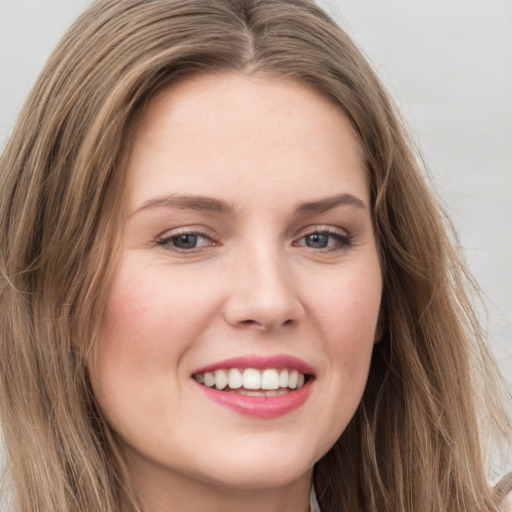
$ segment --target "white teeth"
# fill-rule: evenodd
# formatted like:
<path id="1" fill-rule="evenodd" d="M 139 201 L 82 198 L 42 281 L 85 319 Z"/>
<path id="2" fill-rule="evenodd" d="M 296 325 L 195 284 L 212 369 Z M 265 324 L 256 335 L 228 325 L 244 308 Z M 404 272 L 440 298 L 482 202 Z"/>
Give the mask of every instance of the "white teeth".
<path id="1" fill-rule="evenodd" d="M 251 368 L 246 368 L 243 373 L 243 388 L 251 390 L 256 390 L 261 388 L 261 375 L 259 371 Z"/>
<path id="2" fill-rule="evenodd" d="M 297 370 L 293 370 L 289 373 L 288 382 L 288 387 L 292 389 L 293 389 L 297 388 L 298 382 L 298 375 L 299 375 Z"/>
<path id="3" fill-rule="evenodd" d="M 219 390 L 221 390 L 228 386 L 228 376 L 226 371 L 221 369 L 217 370 L 216 370 L 214 374 L 215 378 L 215 387 Z"/>
<path id="4" fill-rule="evenodd" d="M 237 389 L 241 388 L 243 383 L 242 374 L 237 368 L 233 368 L 229 370 L 228 375 L 228 384 L 231 389 Z"/>
<path id="5" fill-rule="evenodd" d="M 205 372 L 204 377 L 204 384 L 208 387 L 213 387 L 215 383 L 215 379 L 213 373 L 209 372 Z"/>
<path id="6" fill-rule="evenodd" d="M 259 391 L 253 391 L 246 390 L 238 392 L 246 396 L 252 396 L 256 397 L 265 396 L 265 392 Z"/>
<path id="7" fill-rule="evenodd" d="M 236 391 L 246 395 L 250 391 L 249 396 L 272 396 L 281 395 L 295 389 L 300 388 L 305 384 L 305 375 L 294 369 L 281 369 L 269 368 L 262 370 L 251 368 L 242 369 L 234 368 L 228 369 L 218 369 L 214 371 L 194 374 L 193 377 L 198 383 L 217 390 Z"/>
<path id="8" fill-rule="evenodd" d="M 280 387 L 279 384 L 279 376 L 277 370 L 273 369 L 267 369 L 262 372 L 261 378 L 261 388 L 265 390 L 276 390 Z"/>
<path id="9" fill-rule="evenodd" d="M 288 371 L 289 370 L 285 369 L 281 371 L 279 378 L 279 386 L 280 388 L 284 388 L 288 387 Z"/>
<path id="10" fill-rule="evenodd" d="M 242 389 L 236 391 L 236 393 L 241 394 L 247 396 L 253 396 L 257 397 L 268 396 L 266 397 L 273 396 L 282 395 L 286 394 L 290 392 L 289 390 L 282 390 L 276 391 L 278 390 L 257 391 L 253 391 Z"/>

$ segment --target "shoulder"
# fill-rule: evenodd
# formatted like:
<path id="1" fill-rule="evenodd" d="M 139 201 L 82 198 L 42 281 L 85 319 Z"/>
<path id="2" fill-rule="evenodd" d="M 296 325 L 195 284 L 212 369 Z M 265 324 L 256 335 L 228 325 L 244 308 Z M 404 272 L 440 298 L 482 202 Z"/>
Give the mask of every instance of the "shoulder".
<path id="1" fill-rule="evenodd" d="M 500 499 L 500 512 L 512 512 L 512 473 L 509 473 L 501 479 L 495 487 L 495 491 Z"/>
<path id="2" fill-rule="evenodd" d="M 502 500 L 500 507 L 500 512 L 512 512 L 512 491 L 510 491 Z"/>

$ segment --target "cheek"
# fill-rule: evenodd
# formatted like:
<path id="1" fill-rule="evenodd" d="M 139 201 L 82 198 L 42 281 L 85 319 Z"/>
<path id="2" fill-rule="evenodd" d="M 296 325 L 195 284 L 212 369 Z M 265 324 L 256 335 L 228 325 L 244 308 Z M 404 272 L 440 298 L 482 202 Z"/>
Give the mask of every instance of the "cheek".
<path id="1" fill-rule="evenodd" d="M 177 359 L 182 349 L 179 342 L 184 337 L 176 332 L 183 324 L 177 320 L 181 312 L 176 310 L 177 304 L 173 304 L 171 293 L 151 278 L 151 273 L 142 271 L 134 272 L 131 265 L 125 261 L 120 266 L 114 278 L 107 302 L 101 329 L 99 342 L 94 355 L 94 360 L 90 362 L 91 376 L 97 397 L 118 397 L 124 393 L 128 395 L 133 389 L 135 382 L 143 383 L 148 375 L 154 374 L 161 366 Z M 139 277 L 144 274 L 144 279 Z"/>
<path id="2" fill-rule="evenodd" d="M 317 315 L 320 324 L 325 326 L 330 351 L 356 357 L 361 351 L 366 352 L 365 348 L 371 349 L 375 341 L 381 301 L 382 282 L 378 266 L 374 266 L 372 272 L 366 272 L 358 269 L 348 270 L 335 284 L 325 289 L 317 301 Z"/>
<path id="3" fill-rule="evenodd" d="M 109 422 L 118 433 L 129 439 L 144 429 L 144 418 L 157 418 L 168 413 L 162 403 L 172 409 L 172 400 L 162 400 L 161 395 L 169 389 L 174 389 L 173 396 L 180 396 L 186 370 L 183 360 L 188 350 L 192 349 L 201 337 L 201 324 L 197 314 L 198 293 L 195 284 L 188 281 L 187 286 L 156 268 L 140 265 L 135 269 L 127 258 L 120 266 L 114 278 L 107 303 L 99 341 L 93 358 L 89 363 L 92 386 L 99 405 Z M 208 315 L 203 307 L 204 316 Z"/>
<path id="4" fill-rule="evenodd" d="M 138 401 L 149 405 L 155 395 L 171 386 L 177 391 L 188 378 L 190 357 L 198 351 L 221 301 L 219 297 L 219 287 L 212 286 L 207 277 L 200 272 L 173 271 L 173 267 L 163 264 L 148 264 L 138 253 L 126 254 L 115 275 L 107 303 L 99 342 L 89 366 L 94 391 L 104 411 Z"/>
<path id="5" fill-rule="evenodd" d="M 165 347 L 165 328 L 160 318 L 160 323 L 154 321 L 163 315 L 157 312 L 164 309 L 162 304 L 157 302 L 142 283 L 126 281 L 121 283 L 116 283 L 109 297 L 102 326 L 98 350 L 100 363 L 106 363 L 110 359 L 116 359 L 119 364 L 122 360 L 126 363 L 138 353 L 144 356 L 142 361 L 147 360 L 149 355 L 161 352 Z M 166 319 L 172 318 L 172 312 Z"/>
<path id="6" fill-rule="evenodd" d="M 130 264 L 129 260 L 118 270 L 107 304 L 100 343 L 104 346 L 117 345 L 111 349 L 136 351 L 140 352 L 143 360 L 153 357 L 158 360 L 166 360 L 166 355 L 174 357 L 191 343 L 194 335 L 200 333 L 213 307 L 214 299 L 204 294 L 204 281 L 200 279 L 188 279 L 176 273 L 172 275 L 164 269 L 148 266 Z"/>
<path id="7" fill-rule="evenodd" d="M 368 288 L 368 294 L 358 287 L 355 294 L 348 286 L 332 290 L 319 301 L 316 319 L 322 330 L 324 365 L 325 373 L 319 381 L 321 385 L 322 399 L 318 402 L 314 415 L 317 419 L 316 429 L 321 429 L 321 435 L 317 437 L 317 453 L 326 453 L 343 433 L 354 416 L 360 403 L 366 386 L 375 337 L 380 302 L 379 285 L 380 281 L 376 280 L 373 289 Z"/>
<path id="8" fill-rule="evenodd" d="M 339 435 L 353 415 L 361 399 L 366 385 L 373 348 L 375 344 L 381 297 L 382 281 L 378 265 L 368 266 L 372 271 L 356 268 L 348 269 L 333 286 L 329 287 L 317 300 L 316 323 L 322 329 L 323 351 L 327 358 L 330 375 L 330 395 L 332 399 L 333 423 L 337 425 Z"/>

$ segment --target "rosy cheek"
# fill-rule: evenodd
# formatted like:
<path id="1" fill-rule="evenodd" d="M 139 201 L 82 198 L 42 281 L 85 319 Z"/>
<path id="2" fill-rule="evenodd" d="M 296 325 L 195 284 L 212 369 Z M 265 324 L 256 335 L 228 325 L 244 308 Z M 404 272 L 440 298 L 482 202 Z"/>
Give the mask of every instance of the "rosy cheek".
<path id="1" fill-rule="evenodd" d="M 122 327 L 127 330 L 134 329 L 139 323 L 143 322 L 145 317 L 148 313 L 148 306 L 146 302 L 142 300 L 139 295 L 128 293 L 116 293 L 111 296 L 107 305 L 105 319 L 105 324 L 108 329 Z"/>
<path id="2" fill-rule="evenodd" d="M 144 332 L 139 329 L 150 320 L 149 316 L 154 315 L 155 309 L 158 305 L 159 289 L 155 285 L 151 270 L 137 262 L 136 254 L 132 256 L 128 253 L 122 261 L 114 277 L 107 303 L 103 325 L 104 332 L 113 336 L 122 331 L 129 332 Z"/>
<path id="3" fill-rule="evenodd" d="M 109 371 L 110 366 L 115 366 L 117 371 L 121 371 L 133 369 L 133 361 L 141 362 L 140 354 L 148 353 L 155 339 L 147 329 L 152 323 L 152 308 L 144 289 L 144 283 L 139 279 L 132 279 L 126 276 L 121 267 L 115 277 L 107 302 L 105 313 L 102 324 L 98 350 L 98 363 L 103 370 Z"/>
<path id="4" fill-rule="evenodd" d="M 363 366 L 367 365 L 374 344 L 380 301 L 380 294 L 374 292 L 380 288 L 378 276 L 370 285 L 361 284 L 361 280 L 357 283 L 345 283 L 339 287 L 337 292 L 331 294 L 319 303 L 322 305 L 320 316 L 320 321 L 329 331 L 325 339 L 330 340 L 329 351 L 334 359 L 342 361 L 349 373 L 357 372 Z"/>

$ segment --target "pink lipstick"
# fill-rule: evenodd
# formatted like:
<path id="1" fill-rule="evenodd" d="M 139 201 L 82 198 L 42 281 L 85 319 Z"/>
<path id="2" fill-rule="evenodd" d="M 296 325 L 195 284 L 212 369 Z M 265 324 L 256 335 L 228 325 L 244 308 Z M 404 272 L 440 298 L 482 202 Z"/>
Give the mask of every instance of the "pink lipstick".
<path id="1" fill-rule="evenodd" d="M 192 376 L 198 387 L 210 400 L 243 414 L 261 418 L 271 418 L 283 415 L 301 406 L 309 396 L 314 379 L 314 372 L 311 366 L 301 360 L 291 356 L 283 355 L 274 356 L 249 356 L 234 358 L 203 367 L 195 371 Z"/>

